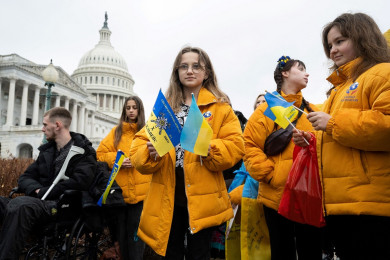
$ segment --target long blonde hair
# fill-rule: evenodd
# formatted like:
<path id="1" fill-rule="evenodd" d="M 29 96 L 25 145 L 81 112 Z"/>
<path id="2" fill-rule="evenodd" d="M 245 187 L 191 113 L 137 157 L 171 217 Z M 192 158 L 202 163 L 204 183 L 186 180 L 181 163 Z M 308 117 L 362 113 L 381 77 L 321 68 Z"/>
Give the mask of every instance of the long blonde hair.
<path id="1" fill-rule="evenodd" d="M 216 97 L 219 102 L 227 102 L 227 95 L 221 91 L 218 85 L 217 80 L 211 61 L 209 57 L 205 51 L 198 47 L 192 47 L 188 46 L 181 49 L 176 58 L 174 62 L 168 90 L 166 92 L 166 97 L 172 108 L 175 113 L 180 110 L 180 106 L 184 103 L 183 86 L 180 81 L 178 71 L 178 67 L 180 64 L 182 59 L 182 55 L 189 52 L 197 53 L 199 56 L 199 63 L 204 64 L 206 77 L 203 83 L 203 87 L 210 91 Z"/>

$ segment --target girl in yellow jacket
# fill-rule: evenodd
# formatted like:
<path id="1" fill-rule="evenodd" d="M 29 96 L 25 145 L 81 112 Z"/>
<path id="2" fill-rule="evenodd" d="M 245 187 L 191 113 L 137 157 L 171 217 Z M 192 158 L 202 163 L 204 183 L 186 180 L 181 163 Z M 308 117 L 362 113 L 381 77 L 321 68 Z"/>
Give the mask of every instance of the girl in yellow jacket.
<path id="1" fill-rule="evenodd" d="M 321 233 L 319 228 L 294 222 L 283 217 L 277 212 L 290 169 L 291 170 L 294 145 L 292 139 L 282 153 L 272 156 L 268 156 L 264 151 L 264 146 L 266 138 L 276 129 L 277 125 L 270 119 L 263 114 L 268 106 L 267 102 L 259 105 L 248 121 L 244 132 L 245 148 L 246 153 L 244 158 L 244 162 L 247 170 L 252 177 L 259 182 L 259 198 L 264 208 L 264 212 L 270 236 L 271 256 L 271 260 L 285 260 L 296 259 L 297 254 L 300 260 L 304 259 L 311 260 L 322 260 L 321 239 Z M 309 105 L 302 96 L 301 90 L 307 86 L 309 74 L 306 71 L 306 67 L 302 61 L 291 59 L 287 56 L 282 56 L 279 60 L 276 68 L 274 72 L 274 78 L 277 85 L 277 91 L 289 102 L 293 102 L 296 107 L 304 108 L 307 113 L 317 109 L 313 105 Z M 295 124 L 298 129 L 309 130 L 313 129 L 310 122 L 302 115 Z"/>
<path id="2" fill-rule="evenodd" d="M 202 158 L 200 156 L 184 150 L 179 145 L 160 158 L 146 135 L 144 129 L 137 133 L 130 151 L 132 163 L 142 174 L 153 174 L 149 195 L 146 200 L 142 214 L 138 234 L 154 251 L 168 259 L 184 259 L 185 250 L 184 241 L 187 234 L 187 248 L 186 259 L 210 259 L 210 241 L 212 228 L 221 224 L 233 217 L 233 213 L 228 196 L 222 172 L 236 164 L 242 157 L 244 153 L 244 144 L 239 121 L 227 101 L 226 95 L 219 89 L 213 67 L 208 56 L 202 49 L 193 47 L 186 47 L 179 52 L 174 63 L 169 87 L 166 94 L 167 98 L 181 125 L 183 125 L 191 103 L 191 93 L 194 93 L 199 108 L 210 125 L 213 131 L 213 135 L 207 156 Z"/>
<path id="3" fill-rule="evenodd" d="M 322 36 L 323 45 L 326 55 L 334 62 L 333 73 L 327 78 L 333 85 L 329 92 L 329 97 L 322 108 L 323 112 L 310 113 L 307 117 L 317 132 L 317 147 L 320 169 L 323 181 L 324 198 L 327 226 L 336 249 L 337 255 L 342 259 L 390 259 L 390 118 L 390 55 L 386 41 L 374 20 L 366 14 L 360 13 L 353 14 L 347 13 L 339 16 L 324 28 Z M 303 136 L 308 137 L 307 133 L 294 133 L 294 141 L 297 145 L 304 146 Z"/>
<path id="4" fill-rule="evenodd" d="M 127 157 L 124 160 L 120 170 L 117 175 L 115 180 L 121 188 L 127 208 L 116 211 L 117 215 L 117 222 L 115 227 L 117 238 L 119 242 L 122 259 L 142 259 L 145 245 L 143 241 L 139 240 L 137 236 L 137 232 L 141 213 L 143 208 L 143 201 L 147 195 L 150 184 L 151 177 L 140 174 L 132 165 L 129 156 L 130 147 L 135 134 L 145 125 L 145 120 L 144 109 L 142 101 L 138 96 L 130 96 L 125 100 L 118 126 L 114 127 L 106 137 L 101 142 L 97 150 L 97 159 L 108 163 L 109 167 L 112 168 L 114 164 L 117 152 L 119 150 L 123 151 Z"/>

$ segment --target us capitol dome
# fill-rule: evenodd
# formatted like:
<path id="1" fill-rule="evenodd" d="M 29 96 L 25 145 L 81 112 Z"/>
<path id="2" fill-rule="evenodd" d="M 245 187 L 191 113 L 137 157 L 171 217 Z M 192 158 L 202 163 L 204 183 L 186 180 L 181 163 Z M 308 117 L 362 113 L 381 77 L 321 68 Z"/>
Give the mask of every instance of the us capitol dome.
<path id="1" fill-rule="evenodd" d="M 112 46 L 110 40 L 111 32 L 107 24 L 108 17 L 106 12 L 103 26 L 100 30 L 100 40 L 93 49 L 84 54 L 79 63 L 78 67 L 72 75 L 72 78 L 83 87 L 91 94 L 93 99 L 98 103 L 98 110 L 108 115 L 119 119 L 121 111 L 125 98 L 131 95 L 135 95 L 133 89 L 134 81 L 128 70 L 127 65 L 124 59 Z"/>

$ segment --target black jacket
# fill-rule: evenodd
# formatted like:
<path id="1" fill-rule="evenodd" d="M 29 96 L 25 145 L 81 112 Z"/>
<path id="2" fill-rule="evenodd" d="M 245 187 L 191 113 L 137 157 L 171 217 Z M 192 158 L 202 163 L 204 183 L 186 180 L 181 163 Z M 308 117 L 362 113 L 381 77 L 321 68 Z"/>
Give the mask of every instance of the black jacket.
<path id="1" fill-rule="evenodd" d="M 74 142 L 73 145 L 83 148 L 85 150 L 84 154 L 80 154 L 73 156 L 69 162 L 65 175 L 70 178 L 67 180 L 63 180 L 56 184 L 46 199 L 49 200 L 56 200 L 66 190 L 79 190 L 83 191 L 88 190 L 94 179 L 97 165 L 96 157 L 96 153 L 91 143 L 84 135 L 71 132 L 71 137 Z M 53 164 L 56 146 L 55 142 L 52 141 L 39 147 L 40 154 L 35 162 L 29 166 L 25 172 L 19 177 L 18 184 L 20 190 L 27 195 L 35 197 L 42 198 L 53 182 L 55 178 Z M 34 193 L 36 189 L 40 189 L 38 194 Z"/>

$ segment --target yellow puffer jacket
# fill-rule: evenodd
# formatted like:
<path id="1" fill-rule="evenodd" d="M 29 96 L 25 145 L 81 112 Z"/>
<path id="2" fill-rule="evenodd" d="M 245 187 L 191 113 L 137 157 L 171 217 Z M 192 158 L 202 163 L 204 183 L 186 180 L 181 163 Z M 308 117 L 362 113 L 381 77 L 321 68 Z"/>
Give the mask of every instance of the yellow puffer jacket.
<path id="1" fill-rule="evenodd" d="M 244 133 L 245 149 L 246 153 L 244 157 L 244 161 L 247 171 L 255 180 L 259 181 L 259 200 L 266 206 L 278 210 L 280 202 L 292 163 L 293 150 L 295 146 L 292 140 L 281 154 L 269 157 L 264 152 L 264 146 L 266 138 L 273 132 L 275 123 L 263 114 L 268 107 L 267 103 L 262 103 L 255 111 L 248 120 Z M 308 131 L 313 130 L 311 124 L 307 119 L 304 113 L 298 120 L 296 126 L 297 129 Z M 289 102 L 295 101 L 294 105 L 299 108 L 302 103 L 302 96 L 301 92 L 295 95 L 285 95 L 282 91 L 282 96 Z M 309 105 L 315 112 L 317 109 L 314 105 Z"/>
<path id="2" fill-rule="evenodd" d="M 141 174 L 133 167 L 129 168 L 121 168 L 116 176 L 115 180 L 122 190 L 124 199 L 127 204 L 134 204 L 145 199 L 148 192 L 151 180 L 151 176 L 146 176 Z M 115 132 L 116 126 L 110 132 L 101 142 L 96 152 L 98 160 L 108 163 L 109 167 L 112 168 L 114 164 L 118 148 L 120 150 L 128 157 L 132 141 L 137 130 L 136 124 L 123 122 L 122 136 L 117 148 L 116 150 L 114 146 Z"/>
<path id="3" fill-rule="evenodd" d="M 358 77 L 354 83 L 350 78 L 352 67 L 361 60 L 359 58 L 338 68 L 328 79 L 335 87 L 322 110 L 332 116 L 327 125 L 326 133 L 322 131 L 317 132 L 317 147 L 320 169 L 322 168 L 325 208 L 328 215 L 357 215 L 362 214 L 384 216 L 390 216 L 390 73 L 390 63 L 382 63 L 371 68 Z"/>
<path id="4" fill-rule="evenodd" d="M 210 155 L 202 160 L 202 166 L 200 156 L 187 151 L 184 155 L 184 174 L 189 216 L 190 232 L 195 233 L 203 229 L 221 224 L 233 217 L 233 213 L 226 188 L 222 172 L 236 164 L 244 154 L 244 144 L 240 124 L 231 107 L 226 103 L 217 102 L 215 96 L 203 87 L 199 93 L 197 103 L 202 113 L 208 112 L 212 115 L 207 119 L 213 130 Z M 143 128 L 135 137 L 130 152 L 132 164 L 143 174 L 153 174 L 150 192 L 145 201 L 138 232 L 138 236 L 145 242 L 157 253 L 163 256 L 165 255 L 173 216 L 175 184 L 175 170 L 176 156 L 174 148 L 167 154 L 155 161 L 150 158 L 146 143 L 148 139 Z"/>

